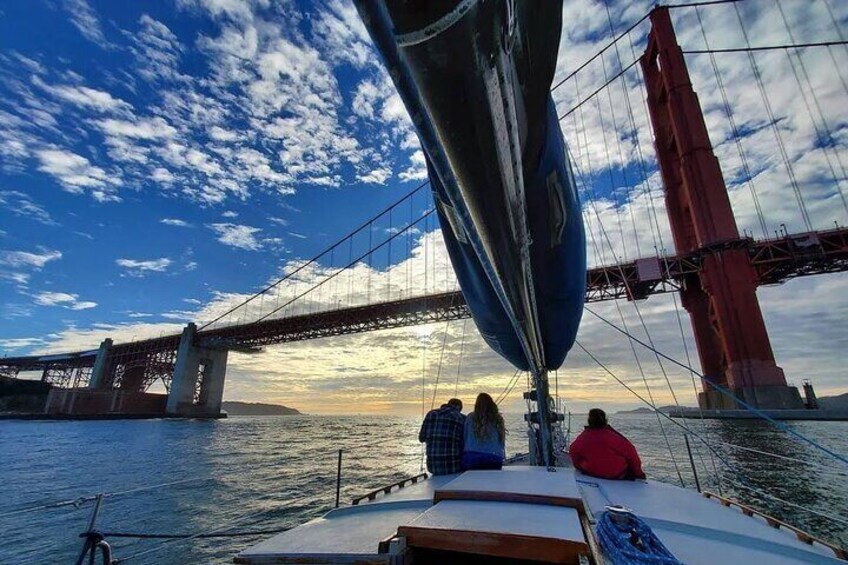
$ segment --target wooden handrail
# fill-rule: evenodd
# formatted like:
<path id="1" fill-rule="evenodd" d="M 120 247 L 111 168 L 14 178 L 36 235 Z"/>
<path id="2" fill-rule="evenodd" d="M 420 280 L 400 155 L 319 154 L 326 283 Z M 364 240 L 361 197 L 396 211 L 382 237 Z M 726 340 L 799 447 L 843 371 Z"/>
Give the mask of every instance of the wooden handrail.
<path id="1" fill-rule="evenodd" d="M 357 505 L 364 500 L 374 501 L 376 498 L 379 493 L 388 494 L 396 487 L 400 490 L 409 484 L 415 484 L 420 480 L 425 480 L 430 476 L 426 473 L 422 473 L 417 475 L 416 475 L 374 490 L 362 496 L 352 499 L 352 505 Z"/>
<path id="2" fill-rule="evenodd" d="M 724 497 L 708 491 L 703 491 L 703 497 L 715 499 L 724 506 L 729 507 L 738 507 L 744 515 L 751 517 L 758 516 L 764 519 L 769 526 L 777 529 L 784 528 L 793 532 L 800 541 L 810 545 L 817 543 L 831 549 L 837 558 L 844 560 L 848 560 L 848 552 L 843 548 L 820 539 L 796 527 L 779 520 L 752 507 L 729 498 Z"/>

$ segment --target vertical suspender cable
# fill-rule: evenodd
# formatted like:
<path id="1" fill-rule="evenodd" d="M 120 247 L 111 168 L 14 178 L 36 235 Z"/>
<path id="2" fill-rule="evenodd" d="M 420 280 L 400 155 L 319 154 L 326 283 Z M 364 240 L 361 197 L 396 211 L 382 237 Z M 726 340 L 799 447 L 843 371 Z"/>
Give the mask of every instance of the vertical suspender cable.
<path id="1" fill-rule="evenodd" d="M 743 148 L 734 115 L 731 109 L 725 85 L 718 68 L 715 54 L 709 53 L 711 64 L 719 91 L 722 98 L 725 114 L 731 127 L 731 130 L 744 172 L 764 238 L 768 238 L 768 231 L 760 201 L 756 190 L 745 152 Z M 710 44 L 702 18 L 699 7 L 695 7 L 695 10 L 706 49 L 710 51 Z"/>
<path id="2" fill-rule="evenodd" d="M 813 229 L 802 193 L 794 173 L 792 165 L 787 152 L 763 82 L 759 67 L 752 52 L 747 52 L 750 65 L 772 129 L 795 195 L 803 221 L 807 231 L 813 231 Z M 733 4 L 746 46 L 750 49 L 751 45 L 741 12 L 737 3 Z"/>
<path id="3" fill-rule="evenodd" d="M 786 52 L 792 68 L 794 77 L 799 88 L 804 104 L 816 133 L 817 141 L 822 142 L 822 150 L 835 182 L 844 208 L 848 215 L 848 202 L 842 190 L 842 181 L 846 181 L 846 170 L 841 158 L 837 145 L 833 137 L 826 117 L 823 111 L 803 59 L 801 49 L 796 49 L 795 54 L 809 88 L 813 103 L 819 115 L 824 132 L 823 136 L 816 121 L 794 63 L 792 59 L 790 49 L 786 47 Z M 780 0 L 776 0 L 782 20 L 792 43 L 796 43 L 794 35 L 784 12 Z M 841 181 L 837 175 L 828 153 L 828 148 L 832 149 L 842 174 Z"/>

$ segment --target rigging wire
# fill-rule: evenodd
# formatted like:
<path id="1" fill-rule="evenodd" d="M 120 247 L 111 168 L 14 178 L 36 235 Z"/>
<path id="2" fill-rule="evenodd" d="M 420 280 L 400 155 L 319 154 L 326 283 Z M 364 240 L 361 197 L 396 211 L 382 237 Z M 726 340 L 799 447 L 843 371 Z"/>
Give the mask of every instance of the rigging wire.
<path id="1" fill-rule="evenodd" d="M 823 47 L 843 45 L 848 45 L 848 41 L 843 40 L 835 41 L 814 42 L 802 43 L 795 43 L 793 38 L 792 43 L 764 46 L 751 46 L 735 48 L 709 48 L 698 50 L 683 50 L 683 54 L 710 54 L 733 53 L 742 53 L 763 51 L 778 50 L 797 49 L 815 47 Z"/>
<path id="2" fill-rule="evenodd" d="M 793 189 L 805 227 L 809 231 L 813 231 L 812 224 L 807 209 L 805 201 L 796 177 L 781 134 L 778 127 L 778 123 L 774 113 L 762 79 L 761 72 L 752 52 L 748 50 L 747 54 L 751 68 L 773 132 Z M 735 12 L 747 47 L 751 47 L 750 40 L 738 5 L 734 3 Z"/>
<path id="3" fill-rule="evenodd" d="M 594 185 L 587 185 L 580 168 L 575 161 L 574 168 L 584 187 L 588 187 L 591 194 L 590 205 L 594 212 L 599 225 L 599 229 L 612 253 L 614 260 L 616 257 L 615 250 L 609 237 L 603 225 L 603 222 L 597 208 L 597 197 L 594 190 Z M 657 416 L 657 421 L 671 457 L 674 462 L 678 477 L 681 483 L 685 486 L 684 481 L 675 457 L 672 448 L 661 419 Z M 650 388 L 645 372 L 634 345 L 630 343 L 631 350 L 643 381 L 649 396 L 653 403 L 653 394 Z M 627 328 L 627 324 L 620 305 L 617 299 L 614 302 L 622 324 Z M 643 318 L 637 307 L 637 311 L 643 327 L 650 338 L 648 331 Z M 590 231 L 590 238 L 594 246 L 598 245 L 595 239 L 594 231 Z M 604 275 L 608 283 L 611 287 L 611 283 L 608 272 L 604 269 Z M 627 286 L 626 278 L 622 273 L 622 279 Z M 581 106 L 584 100 L 579 100 L 577 107 Z M 584 137 L 587 135 L 584 121 Z M 584 112 L 581 110 L 580 114 L 582 120 Z M 589 154 L 587 140 L 587 159 Z M 664 374 L 666 374 L 664 368 L 660 365 Z M 589 161 L 589 166 L 591 170 L 591 161 Z M 676 400 L 673 390 L 672 394 Z M 573 156 L 570 160 L 574 161 Z M 594 92 L 591 96 L 595 96 Z M 668 379 L 666 375 L 667 383 Z"/>
<path id="4" fill-rule="evenodd" d="M 623 188 L 631 189 L 627 174 L 627 168 L 624 153 L 622 148 L 621 137 L 612 96 L 612 88 L 608 88 L 607 93 L 614 136 L 616 141 L 617 148 L 623 182 Z M 633 203 L 632 198 L 629 207 L 628 205 L 636 249 L 636 258 L 641 257 L 641 251 L 639 239 L 639 235 L 637 230 Z M 608 80 L 607 66 L 604 58 L 601 57 L 602 66 L 605 80 Z M 610 189 L 615 191 L 617 197 L 620 191 L 615 190 L 615 184 L 612 184 Z M 626 89 L 625 75 L 621 75 L 621 79 L 624 84 Z M 612 180 L 612 167 L 610 167 L 610 176 Z M 623 196 L 626 203 L 627 197 Z M 606 144 L 606 138 L 604 134 L 604 140 Z M 623 229 L 622 231 L 622 240 L 623 238 Z M 603 127 L 603 119 L 601 123 Z"/>
<path id="5" fill-rule="evenodd" d="M 848 203 L 842 190 L 840 180 L 837 175 L 828 153 L 827 148 L 831 149 L 834 153 L 842 174 L 842 181 L 846 180 L 846 170 L 841 158 L 835 141 L 809 75 L 800 48 L 795 48 L 795 55 L 800 65 L 803 76 L 807 82 L 814 105 L 819 115 L 826 139 L 826 143 L 822 143 L 822 149 L 828 166 L 832 174 L 845 211 L 848 213 Z M 821 142 L 823 137 L 811 108 L 788 47 L 786 52 L 790 62 L 797 85 L 801 94 L 804 104 L 816 133 L 817 141 Z M 782 21 L 791 41 L 795 44 L 795 38 L 785 14 L 780 0 L 776 0 Z"/>
<path id="6" fill-rule="evenodd" d="M 682 368 L 693 371 L 699 378 L 749 411 L 766 420 L 779 429 L 789 434 L 840 461 L 848 466 L 848 458 L 835 452 L 769 416 L 766 412 L 755 407 L 739 398 L 726 388 L 692 368 L 687 366 L 628 333 L 588 307 L 584 307 L 585 310 L 620 333 L 627 335 L 635 342 L 648 349 L 652 349 L 658 355 L 670 362 Z"/>
<path id="7" fill-rule="evenodd" d="M 847 44 L 843 48 L 848 56 L 848 42 L 841 28 L 838 23 L 836 18 L 831 8 L 828 0 L 821 0 L 827 11 L 831 22 L 839 38 Z M 829 46 L 828 51 L 836 72 L 839 77 L 846 94 L 848 94 L 848 84 L 842 73 L 841 67 L 838 63 L 834 54 L 833 48 Z"/>
<path id="8" fill-rule="evenodd" d="M 456 374 L 455 383 L 454 398 L 458 397 L 458 386 L 459 378 L 461 373 L 463 357 L 465 340 L 466 334 L 466 330 L 468 318 L 465 318 L 463 321 L 461 342 L 460 343 L 460 350 L 458 364 Z"/>
<path id="9" fill-rule="evenodd" d="M 615 38 L 594 55 L 579 66 L 551 88 L 551 92 L 553 92 L 584 69 L 607 50 L 614 45 L 625 36 L 629 35 L 633 30 L 650 17 L 650 12 L 648 12 Z"/>
<path id="10" fill-rule="evenodd" d="M 167 547 L 187 542 L 191 540 L 198 539 L 204 534 L 207 536 L 214 534 L 225 532 L 245 520 L 273 512 L 285 508 L 287 508 L 311 498 L 311 496 L 303 496 L 292 500 L 283 502 L 281 505 L 263 509 L 257 512 L 252 510 L 246 513 L 240 514 L 226 525 L 206 531 L 202 531 L 184 538 L 169 539 L 151 548 L 137 552 L 126 557 L 114 560 L 113 563 L 118 564 L 133 560 L 143 556 L 158 552 Z M 261 497 L 257 500 L 266 500 L 274 495 L 266 497 Z"/>
<path id="11" fill-rule="evenodd" d="M 623 381 L 577 340 L 576 345 L 582 350 L 609 375 L 633 395 L 652 409 L 656 414 L 661 415 L 675 425 L 682 428 L 690 433 L 711 451 L 715 452 L 715 448 L 705 439 L 698 434 L 692 432 L 666 414 L 662 413 L 657 407 L 638 393 Z M 721 463 L 734 473 L 741 482 L 732 481 L 725 476 L 724 480 L 759 493 L 764 496 L 780 501 L 795 507 L 815 514 L 817 511 L 789 502 L 770 494 L 766 493 L 747 484 L 747 481 L 743 474 L 724 458 L 720 454 L 714 453 Z"/>
<path id="12" fill-rule="evenodd" d="M 59 508 L 70 506 L 78 507 L 89 502 L 95 501 L 101 495 L 94 495 L 90 496 L 82 496 L 72 499 L 14 509 L 0 514 L 0 517 L 15 515 L 50 509 Z M 201 478 L 191 478 L 144 486 L 118 491 L 102 493 L 103 498 L 109 498 L 116 497 L 183 484 L 206 481 L 212 481 L 217 480 L 213 477 L 203 477 Z"/>
<path id="13" fill-rule="evenodd" d="M 502 391 L 498 396 L 495 402 L 498 405 L 500 405 L 502 401 L 506 399 L 511 392 L 518 380 L 521 372 L 520 369 L 517 369 L 509 380 L 508 380 L 506 385 Z"/>
<path id="14" fill-rule="evenodd" d="M 765 218 L 745 153 L 743 149 L 735 118 L 730 106 L 729 99 L 724 83 L 718 68 L 718 64 L 714 53 L 710 52 L 710 58 L 711 64 L 717 84 L 723 103 L 725 114 L 731 127 L 731 130 L 746 178 L 747 182 L 755 207 L 759 223 L 763 233 L 763 238 L 768 238 L 768 232 Z M 703 40 L 707 49 L 710 50 L 710 44 L 699 8 L 695 7 L 695 11 Z"/>

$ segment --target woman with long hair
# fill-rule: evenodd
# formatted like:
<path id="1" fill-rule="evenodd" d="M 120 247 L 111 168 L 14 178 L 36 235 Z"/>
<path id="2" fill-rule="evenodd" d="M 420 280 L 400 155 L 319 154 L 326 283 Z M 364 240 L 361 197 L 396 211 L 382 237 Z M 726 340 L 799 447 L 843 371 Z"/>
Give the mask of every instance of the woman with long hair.
<path id="1" fill-rule="evenodd" d="M 464 448 L 462 460 L 464 470 L 483 469 L 501 469 L 505 455 L 505 437 L 506 433 L 504 420 L 500 413 L 497 405 L 488 393 L 480 393 L 476 400 L 474 410 L 466 418 L 464 429 Z"/>

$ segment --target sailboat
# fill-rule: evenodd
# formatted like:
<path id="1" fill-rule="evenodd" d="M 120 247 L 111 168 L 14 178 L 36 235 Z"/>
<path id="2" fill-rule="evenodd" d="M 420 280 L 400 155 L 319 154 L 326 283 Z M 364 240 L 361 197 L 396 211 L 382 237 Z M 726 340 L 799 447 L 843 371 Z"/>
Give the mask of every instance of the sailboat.
<path id="1" fill-rule="evenodd" d="M 844 551 L 730 499 L 650 480 L 616 481 L 593 478 L 571 468 L 557 438 L 560 419 L 549 393 L 547 372 L 559 369 L 574 343 L 583 308 L 586 274 L 586 244 L 576 183 L 550 94 L 561 30 L 562 1 L 460 0 L 437 2 L 406 0 L 358 0 L 357 8 L 416 127 L 426 161 L 439 220 L 452 265 L 479 332 L 490 347 L 516 367 L 533 375 L 526 418 L 531 431 L 527 454 L 510 459 L 501 471 L 468 471 L 454 475 L 418 476 L 376 490 L 344 506 L 240 552 L 234 562 L 245 564 L 391 563 L 639 563 L 742 564 L 839 563 L 846 558 Z"/>

